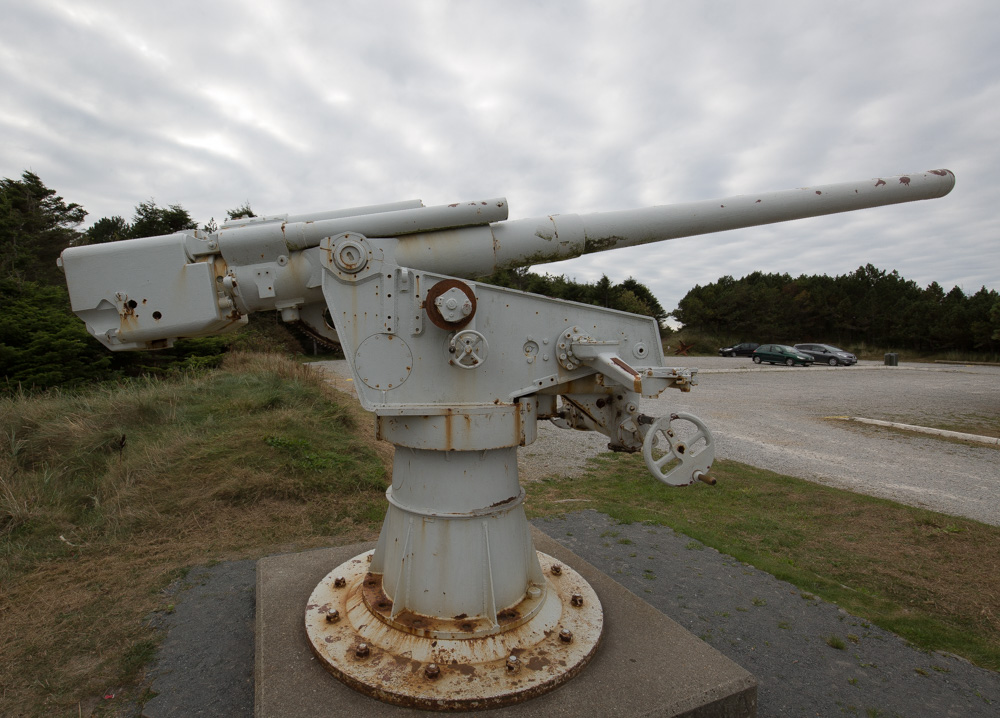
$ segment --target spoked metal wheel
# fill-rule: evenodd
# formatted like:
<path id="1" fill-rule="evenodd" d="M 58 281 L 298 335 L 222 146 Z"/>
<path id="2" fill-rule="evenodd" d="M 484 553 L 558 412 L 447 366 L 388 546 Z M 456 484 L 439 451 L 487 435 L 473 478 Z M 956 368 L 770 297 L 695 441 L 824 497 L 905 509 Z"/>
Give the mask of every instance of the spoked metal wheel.
<path id="1" fill-rule="evenodd" d="M 713 483 L 706 477 L 714 459 L 714 439 L 706 424 L 695 415 L 680 413 L 657 419 L 650 427 L 643 440 L 643 456 L 646 464 L 653 476 L 664 483 L 674 486 L 686 486 L 699 479 Z"/>

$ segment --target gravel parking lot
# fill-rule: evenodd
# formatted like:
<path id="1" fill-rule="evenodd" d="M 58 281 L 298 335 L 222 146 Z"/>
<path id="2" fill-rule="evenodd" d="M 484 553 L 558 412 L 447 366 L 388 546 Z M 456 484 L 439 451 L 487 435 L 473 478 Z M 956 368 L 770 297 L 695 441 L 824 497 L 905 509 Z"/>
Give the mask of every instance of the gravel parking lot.
<path id="1" fill-rule="evenodd" d="M 656 400 L 645 400 L 641 408 L 644 413 L 658 417 L 681 410 L 703 418 L 715 436 L 717 456 L 833 486 L 1000 525 L 1000 450 L 995 446 L 969 444 L 829 419 L 833 416 L 856 416 L 925 426 L 944 419 L 1000 416 L 1000 367 L 932 364 L 904 364 L 891 368 L 875 362 L 862 362 L 853 367 L 786 367 L 756 366 L 747 358 L 696 357 L 667 363 L 698 368 L 699 385 L 687 394 L 669 390 Z M 550 473 L 571 474 L 582 469 L 586 459 L 606 449 L 606 438 L 591 433 L 562 431 L 544 422 L 539 428 L 539 440 L 521 451 L 522 478 L 528 482 Z"/>

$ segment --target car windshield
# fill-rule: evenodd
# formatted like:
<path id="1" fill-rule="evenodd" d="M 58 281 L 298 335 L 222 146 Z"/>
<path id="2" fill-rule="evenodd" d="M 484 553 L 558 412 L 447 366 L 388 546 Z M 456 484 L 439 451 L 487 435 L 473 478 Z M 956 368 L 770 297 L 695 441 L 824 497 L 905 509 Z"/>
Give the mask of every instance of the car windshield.
<path id="1" fill-rule="evenodd" d="M 831 345 L 820 345 L 822 349 L 832 353 L 840 352 L 842 353 L 846 353 L 845 350 L 836 347 Z"/>
<path id="2" fill-rule="evenodd" d="M 791 346 L 785 345 L 775 345 L 774 348 L 775 351 L 793 353 L 798 353 L 798 351 Z"/>

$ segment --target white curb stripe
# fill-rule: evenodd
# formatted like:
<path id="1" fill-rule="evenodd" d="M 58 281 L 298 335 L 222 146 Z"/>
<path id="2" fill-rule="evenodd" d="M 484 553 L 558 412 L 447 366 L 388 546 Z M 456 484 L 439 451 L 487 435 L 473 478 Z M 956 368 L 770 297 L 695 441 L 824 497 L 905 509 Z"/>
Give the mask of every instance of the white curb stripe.
<path id="1" fill-rule="evenodd" d="M 824 417 L 830 419 L 849 421 L 910 431 L 961 440 L 1000 446 L 1000 438 L 932 428 L 858 417 L 840 416 Z"/>

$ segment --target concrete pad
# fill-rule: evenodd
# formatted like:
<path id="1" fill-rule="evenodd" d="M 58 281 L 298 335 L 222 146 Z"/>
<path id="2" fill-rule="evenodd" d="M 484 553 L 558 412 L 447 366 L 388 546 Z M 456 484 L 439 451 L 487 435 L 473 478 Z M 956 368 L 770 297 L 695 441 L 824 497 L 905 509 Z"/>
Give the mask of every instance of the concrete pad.
<path id="1" fill-rule="evenodd" d="M 625 715 L 739 718 L 756 716 L 757 683 L 752 675 L 537 529 L 532 528 L 536 548 L 559 559 L 583 575 L 596 591 L 605 609 L 604 639 L 591 662 L 580 675 L 554 691 L 521 704 L 490 710 L 487 715 L 498 718 L 534 718 Z M 318 582 L 334 567 L 374 546 L 370 543 L 263 558 L 257 564 L 257 594 L 255 676 L 255 718 L 300 718 L 351 716 L 427 717 L 428 712 L 385 704 L 350 689 L 328 673 L 312 654 L 305 634 L 304 613 L 307 599 Z"/>

